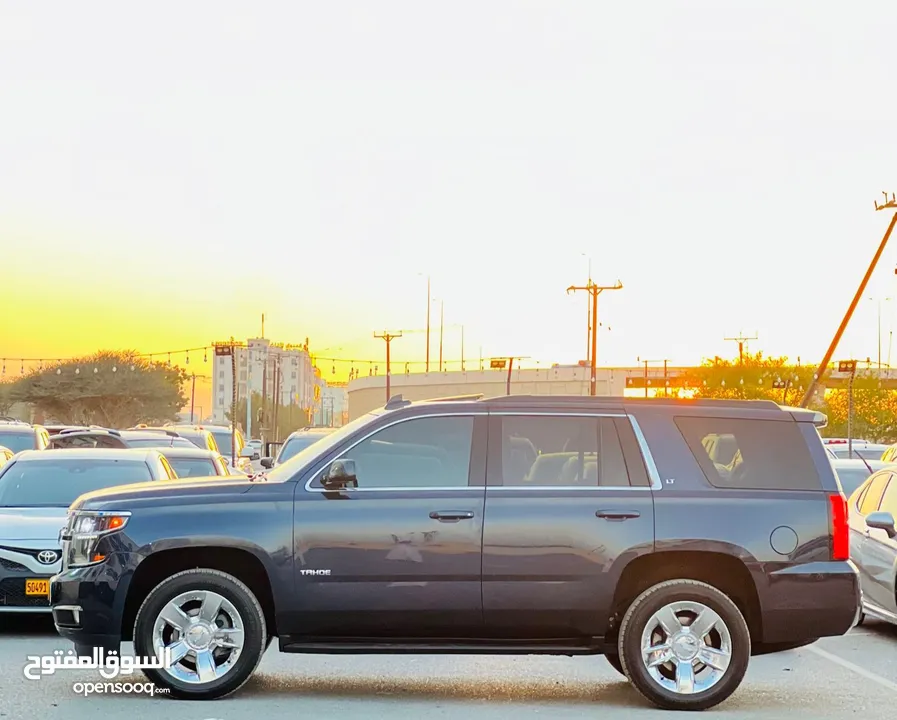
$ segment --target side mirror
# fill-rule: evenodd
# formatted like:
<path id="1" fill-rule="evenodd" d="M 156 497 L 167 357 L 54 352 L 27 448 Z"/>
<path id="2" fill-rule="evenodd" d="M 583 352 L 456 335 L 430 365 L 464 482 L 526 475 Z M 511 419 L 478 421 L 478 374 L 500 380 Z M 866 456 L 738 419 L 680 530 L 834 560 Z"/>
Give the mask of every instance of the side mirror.
<path id="1" fill-rule="evenodd" d="M 356 488 L 358 487 L 355 464 L 354 460 L 348 459 L 338 459 L 333 462 L 322 478 L 322 484 L 326 489 L 335 490 L 344 488 L 350 485 Z"/>
<path id="2" fill-rule="evenodd" d="M 247 445 L 241 450 L 240 457 L 243 458 L 248 458 L 252 460 L 258 460 L 258 454 L 253 447 Z"/>
<path id="3" fill-rule="evenodd" d="M 270 457 L 261 458 L 260 463 L 263 468 L 269 469 L 273 468 L 274 462 L 274 458 Z"/>
<path id="4" fill-rule="evenodd" d="M 871 528 L 883 530 L 887 533 L 889 538 L 893 538 L 897 537 L 897 529 L 894 516 L 889 512 L 880 511 L 869 514 L 865 519 L 866 525 Z"/>

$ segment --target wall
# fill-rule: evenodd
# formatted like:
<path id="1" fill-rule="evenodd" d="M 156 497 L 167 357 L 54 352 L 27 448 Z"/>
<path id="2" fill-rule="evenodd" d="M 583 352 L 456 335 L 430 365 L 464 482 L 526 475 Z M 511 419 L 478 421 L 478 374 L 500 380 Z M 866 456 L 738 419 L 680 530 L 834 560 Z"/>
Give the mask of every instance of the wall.
<path id="1" fill-rule="evenodd" d="M 486 396 L 506 395 L 507 370 L 486 370 L 482 371 L 402 374 L 392 374 L 390 394 L 400 394 L 407 400 L 422 400 L 460 395 L 481 393 Z M 580 367 L 559 367 L 561 368 L 511 370 L 511 394 L 566 395 L 589 395 L 589 369 Z M 386 401 L 385 375 L 356 378 L 348 383 L 349 418 L 354 419 L 365 413 L 384 405 Z M 628 369 L 622 368 L 599 369 L 597 379 L 597 394 L 623 396 L 625 389 Z"/>

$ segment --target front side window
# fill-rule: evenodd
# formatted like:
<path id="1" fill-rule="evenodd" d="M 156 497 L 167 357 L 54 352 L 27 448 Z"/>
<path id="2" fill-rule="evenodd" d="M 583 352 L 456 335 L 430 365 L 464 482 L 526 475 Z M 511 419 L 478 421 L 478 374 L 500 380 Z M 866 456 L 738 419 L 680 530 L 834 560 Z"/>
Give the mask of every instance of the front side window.
<path id="1" fill-rule="evenodd" d="M 676 417 L 675 422 L 710 484 L 719 488 L 768 490 L 821 490 L 821 480 L 805 439 L 797 423 L 789 421 L 711 417 Z"/>
<path id="2" fill-rule="evenodd" d="M 892 481 L 887 488 L 880 505 L 880 511 L 884 512 L 888 512 L 897 519 L 897 481 Z"/>
<path id="3" fill-rule="evenodd" d="M 382 429 L 345 452 L 340 457 L 354 460 L 359 489 L 467 487 L 469 483 L 470 463 L 474 418 L 470 416 L 422 417 L 400 422 Z"/>
<path id="4" fill-rule="evenodd" d="M 628 487 L 632 485 L 648 486 L 647 476 L 630 423 L 626 418 L 598 417 L 509 416 L 502 419 L 502 485 L 512 487 L 565 486 L 584 487 Z"/>

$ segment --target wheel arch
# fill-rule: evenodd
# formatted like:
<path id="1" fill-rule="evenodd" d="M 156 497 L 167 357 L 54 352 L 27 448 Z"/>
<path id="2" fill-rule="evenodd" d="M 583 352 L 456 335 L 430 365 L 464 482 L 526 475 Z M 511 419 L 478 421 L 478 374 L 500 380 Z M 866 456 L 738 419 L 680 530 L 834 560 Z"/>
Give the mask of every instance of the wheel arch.
<path id="1" fill-rule="evenodd" d="M 214 569 L 232 575 L 248 586 L 258 600 L 264 612 L 269 635 L 277 636 L 275 601 L 269 569 L 263 559 L 256 553 L 246 547 L 228 546 L 167 543 L 166 547 L 146 556 L 137 566 L 130 580 L 122 616 L 122 641 L 132 640 L 134 625 L 139 608 L 147 596 L 156 586 L 167 578 L 185 570 L 200 568 Z"/>
<path id="2" fill-rule="evenodd" d="M 611 648 L 615 647 L 619 625 L 626 610 L 639 595 L 649 588 L 664 581 L 678 579 L 692 579 L 711 585 L 731 598 L 744 616 L 753 642 L 759 643 L 762 638 L 762 611 L 759 596 L 754 578 L 748 566 L 750 556 L 745 551 L 733 553 L 728 545 L 705 550 L 674 548 L 636 556 L 629 560 L 621 569 L 615 590 L 606 640 Z"/>

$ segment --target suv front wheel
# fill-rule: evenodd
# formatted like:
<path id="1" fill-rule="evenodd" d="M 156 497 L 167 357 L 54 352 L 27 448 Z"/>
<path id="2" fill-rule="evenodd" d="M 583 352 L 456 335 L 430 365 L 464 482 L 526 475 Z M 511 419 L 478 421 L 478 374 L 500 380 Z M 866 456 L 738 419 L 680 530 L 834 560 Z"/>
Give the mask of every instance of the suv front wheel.
<path id="1" fill-rule="evenodd" d="M 133 637 L 136 655 L 162 658 L 166 649 L 170 651 L 171 666 L 143 670 L 156 686 L 168 688 L 172 697 L 198 700 L 219 698 L 236 691 L 248 680 L 258 665 L 267 646 L 268 637 L 263 610 L 253 592 L 238 579 L 221 571 L 209 569 L 193 569 L 170 576 L 151 591 L 137 613 Z"/>
<path id="2" fill-rule="evenodd" d="M 723 702 L 738 688 L 746 672 L 751 652 L 750 634 L 742 613 L 731 599 L 714 587 L 694 580 L 679 579 L 664 582 L 650 588 L 637 597 L 627 610 L 621 623 L 618 640 L 619 654 L 624 671 L 639 692 L 661 708 L 675 710 L 704 710 Z"/>

